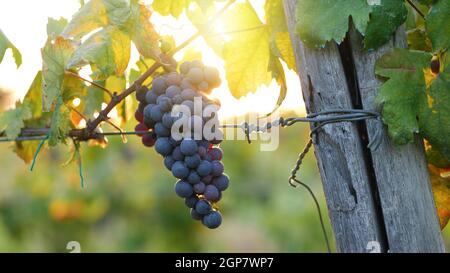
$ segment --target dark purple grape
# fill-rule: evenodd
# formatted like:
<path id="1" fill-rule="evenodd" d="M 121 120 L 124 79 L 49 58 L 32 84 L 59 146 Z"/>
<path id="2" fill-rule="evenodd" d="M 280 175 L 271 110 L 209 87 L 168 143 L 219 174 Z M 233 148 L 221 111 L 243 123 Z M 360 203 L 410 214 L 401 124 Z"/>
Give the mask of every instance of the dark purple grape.
<path id="1" fill-rule="evenodd" d="M 184 160 L 184 156 L 181 152 L 181 150 L 179 146 L 178 146 L 174 148 L 172 155 L 174 159 L 174 160 L 178 161 L 182 161 Z"/>
<path id="2" fill-rule="evenodd" d="M 175 191 L 178 196 L 184 198 L 186 198 L 192 195 L 193 193 L 193 187 L 188 183 L 182 180 L 179 180 L 175 185 Z"/>
<path id="3" fill-rule="evenodd" d="M 169 129 L 166 127 L 160 122 L 157 122 L 154 127 L 154 131 L 158 136 L 159 137 L 169 137 L 170 135 L 170 129 Z"/>
<path id="4" fill-rule="evenodd" d="M 212 182 L 213 178 L 213 176 L 211 175 L 206 175 L 208 176 L 204 176 L 202 179 L 202 183 L 203 182 L 206 184 L 210 184 Z"/>
<path id="5" fill-rule="evenodd" d="M 144 103 L 146 103 L 146 95 L 148 91 L 148 88 L 145 86 L 139 86 L 136 90 L 136 98 L 139 102 Z"/>
<path id="6" fill-rule="evenodd" d="M 203 217 L 202 222 L 205 226 L 211 229 L 214 229 L 220 226 L 222 222 L 222 217 L 219 211 L 213 211 Z"/>
<path id="7" fill-rule="evenodd" d="M 193 100 L 196 95 L 196 92 L 194 90 L 187 88 L 189 89 L 184 89 L 181 93 L 181 95 L 184 101 L 185 100 Z"/>
<path id="8" fill-rule="evenodd" d="M 177 95 L 181 94 L 181 88 L 179 86 L 173 85 L 171 86 L 169 86 L 166 91 L 166 96 L 172 99 L 173 98 Z"/>
<path id="9" fill-rule="evenodd" d="M 229 177 L 225 174 L 223 174 L 213 179 L 212 183 L 217 189 L 221 191 L 224 191 L 228 188 L 229 184 Z"/>
<path id="10" fill-rule="evenodd" d="M 162 111 L 163 112 L 167 112 L 171 111 L 172 107 L 172 101 L 169 97 L 162 95 L 158 97 L 157 102 L 158 105 Z"/>
<path id="11" fill-rule="evenodd" d="M 198 194 L 202 194 L 205 190 L 206 186 L 203 182 L 200 182 L 193 185 L 194 192 Z"/>
<path id="12" fill-rule="evenodd" d="M 223 154 L 221 149 L 217 147 L 212 148 L 209 152 L 208 152 L 211 156 L 213 160 L 220 160 L 218 161 L 222 160 L 222 158 Z"/>
<path id="13" fill-rule="evenodd" d="M 156 104 L 158 96 L 156 93 L 151 90 L 146 94 L 145 99 L 146 103 L 151 104 Z"/>
<path id="14" fill-rule="evenodd" d="M 160 95 L 164 93 L 167 87 L 166 82 L 165 84 L 165 79 L 161 77 L 158 77 L 154 79 L 152 83 L 152 88 L 154 92 L 158 95 Z"/>
<path id="15" fill-rule="evenodd" d="M 192 170 L 189 174 L 188 179 L 187 177 L 187 181 L 191 184 L 196 184 L 201 182 L 201 178 L 195 170 Z"/>
<path id="16" fill-rule="evenodd" d="M 155 150 L 160 154 L 163 156 L 167 156 L 171 154 L 169 153 L 172 153 L 172 146 L 170 143 L 168 138 L 166 137 L 158 137 L 155 144 Z"/>
<path id="17" fill-rule="evenodd" d="M 158 105 L 156 105 L 152 107 L 150 112 L 151 118 L 155 123 L 158 122 L 160 122 L 162 120 L 163 112 L 160 106 Z M 145 118 L 145 113 L 144 116 Z"/>
<path id="18" fill-rule="evenodd" d="M 170 172 L 175 161 L 172 157 L 173 156 L 168 155 L 170 156 L 166 156 L 164 159 L 164 164 L 166 168 L 167 168 Z"/>
<path id="19" fill-rule="evenodd" d="M 196 203 L 199 201 L 199 200 L 196 194 L 195 194 L 191 195 L 192 196 L 186 198 L 185 201 L 185 205 L 189 208 L 195 208 Z"/>
<path id="20" fill-rule="evenodd" d="M 170 112 L 166 113 L 165 113 L 162 118 L 162 123 L 165 127 L 170 129 L 170 127 L 171 129 L 174 122 L 174 116 L 173 118 Z"/>
<path id="21" fill-rule="evenodd" d="M 209 175 L 211 173 L 212 169 L 212 164 L 209 162 L 205 160 L 203 160 L 199 165 L 197 168 L 197 173 L 201 176 L 203 177 Z"/>
<path id="22" fill-rule="evenodd" d="M 140 123 L 135 126 L 135 132 L 142 132 L 142 134 L 138 134 L 136 135 L 141 137 L 149 130 L 145 124 L 141 123 Z"/>
<path id="23" fill-rule="evenodd" d="M 207 185 L 204 191 L 204 195 L 205 199 L 209 200 L 210 201 L 218 201 L 220 196 L 220 193 L 218 189 L 214 185 L 210 184 L 211 185 Z"/>
<path id="24" fill-rule="evenodd" d="M 154 146 L 156 141 L 156 137 L 152 134 L 145 134 L 142 138 L 142 142 L 144 146 L 148 147 L 152 147 Z"/>
<path id="25" fill-rule="evenodd" d="M 178 105 L 180 105 L 183 101 L 183 99 L 181 95 L 175 95 L 172 99 L 172 103 Z"/>
<path id="26" fill-rule="evenodd" d="M 184 162 L 180 161 L 176 161 L 172 166 L 172 174 L 177 178 L 182 179 L 186 178 L 189 174 L 189 169 L 185 166 Z"/>
<path id="27" fill-rule="evenodd" d="M 223 174 L 224 170 L 224 166 L 220 161 L 216 160 L 214 161 L 212 161 L 212 175 L 215 176 L 219 176 Z"/>
<path id="28" fill-rule="evenodd" d="M 212 207 L 210 203 L 208 201 L 204 200 L 199 200 L 196 204 L 195 208 L 196 212 L 202 215 L 206 215 L 207 214 L 211 211 Z"/>
<path id="29" fill-rule="evenodd" d="M 198 149 L 198 146 L 195 140 L 191 139 L 185 139 L 181 142 L 180 147 L 181 151 L 183 155 L 187 156 L 191 156 L 197 153 Z"/>
<path id="30" fill-rule="evenodd" d="M 195 209 L 191 208 L 190 212 L 191 216 L 194 220 L 201 220 L 203 219 L 203 215 L 199 214 Z"/>
<path id="31" fill-rule="evenodd" d="M 197 168 L 201 161 L 201 159 L 199 155 L 197 154 L 195 154 L 191 156 L 186 156 L 184 160 L 185 160 L 186 165 L 190 168 Z"/>

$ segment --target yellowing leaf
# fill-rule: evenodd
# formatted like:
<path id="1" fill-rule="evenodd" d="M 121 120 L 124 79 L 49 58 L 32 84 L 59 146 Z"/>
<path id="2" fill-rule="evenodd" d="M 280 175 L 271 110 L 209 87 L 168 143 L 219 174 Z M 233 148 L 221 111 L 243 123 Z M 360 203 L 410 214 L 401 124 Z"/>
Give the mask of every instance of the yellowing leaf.
<path id="1" fill-rule="evenodd" d="M 88 64 L 94 65 L 98 70 L 94 76 L 96 78 L 105 78 L 110 75 L 114 74 L 119 75 L 123 74 L 126 69 L 127 68 L 130 56 L 130 38 L 116 27 L 108 27 L 94 34 L 76 49 L 73 55 L 67 65 L 67 69 L 78 67 Z"/>
<path id="2" fill-rule="evenodd" d="M 36 75 L 24 99 L 25 104 L 27 102 L 30 107 L 31 112 L 33 117 L 35 118 L 39 118 L 42 114 L 42 73 L 40 70 Z"/>
<path id="3" fill-rule="evenodd" d="M 1 30 L 0 31 L 0 63 L 1 63 L 4 57 L 4 55 L 7 49 L 10 48 L 12 51 L 14 59 L 15 59 L 16 65 L 18 67 L 20 66 L 22 62 L 22 58 L 21 54 L 17 48 L 12 44 Z"/>
<path id="4" fill-rule="evenodd" d="M 75 14 L 70 22 L 64 30 L 63 33 L 64 36 L 76 37 L 80 37 L 100 27 L 107 26 L 108 22 L 107 12 L 102 0 L 91 0 L 86 4 L 81 7 L 79 11 Z"/>
<path id="5" fill-rule="evenodd" d="M 55 37 L 60 35 L 63 31 L 66 26 L 67 26 L 68 22 L 65 18 L 61 17 L 61 18 L 57 20 L 58 19 L 50 18 L 49 16 L 47 26 L 47 35 L 50 37 Z"/>
<path id="6" fill-rule="evenodd" d="M 31 163 L 40 141 L 17 141 L 14 146 L 14 152 L 27 164 Z"/>
<path id="7" fill-rule="evenodd" d="M 152 4 L 152 8 L 157 12 L 164 16 L 171 15 L 175 17 L 178 17 L 183 11 L 184 10 L 188 8 L 192 0 L 154 0 Z"/>
<path id="8" fill-rule="evenodd" d="M 60 96 L 62 92 L 62 88 L 65 72 L 66 65 L 74 50 L 72 42 L 61 37 L 58 37 L 54 40 L 48 40 L 42 51 L 43 65 L 42 73 L 43 77 L 43 111 L 50 111 L 52 105 L 58 96 Z"/>
<path id="9" fill-rule="evenodd" d="M 150 21 L 151 12 L 148 8 L 141 4 L 140 3 L 136 9 L 135 15 L 133 13 L 134 22 L 130 31 L 131 33 L 132 40 L 141 55 L 147 58 L 155 58 L 159 55 L 160 51 L 158 45 L 158 41 L 159 37 Z"/>
<path id="10" fill-rule="evenodd" d="M 50 146 L 54 146 L 61 142 L 65 143 L 66 135 L 72 127 L 70 116 L 70 111 L 64 104 L 63 100 L 61 96 L 59 96 L 56 102 L 54 111 L 52 115 L 50 131 L 49 132 L 49 138 L 48 142 Z"/>
<path id="11" fill-rule="evenodd" d="M 430 165 L 429 169 L 433 192 L 437 210 L 438 216 L 440 221 L 441 229 L 445 228 L 450 218 L 450 179 L 442 177 L 439 169 L 434 167 Z"/>
<path id="12" fill-rule="evenodd" d="M 250 4 L 248 2 L 240 4 L 237 4 L 229 11 L 224 15 L 224 21 L 229 23 L 228 28 L 236 30 L 243 29 L 254 28 L 253 30 L 245 32 L 245 34 L 239 33 L 230 34 L 230 40 L 225 43 L 223 50 L 223 57 L 225 64 L 226 76 L 230 90 L 234 97 L 238 98 L 256 90 L 261 84 L 269 84 L 271 80 L 271 74 L 268 70 L 270 54 L 269 41 L 269 34 Z"/>

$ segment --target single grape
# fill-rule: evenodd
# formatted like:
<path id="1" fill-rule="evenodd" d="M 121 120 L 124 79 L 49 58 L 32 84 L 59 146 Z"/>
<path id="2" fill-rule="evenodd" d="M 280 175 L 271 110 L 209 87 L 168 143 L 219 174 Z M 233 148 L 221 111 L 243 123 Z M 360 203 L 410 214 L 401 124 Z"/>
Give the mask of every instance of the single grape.
<path id="1" fill-rule="evenodd" d="M 191 139 L 185 139 L 181 142 L 180 146 L 181 152 L 186 156 L 191 156 L 197 153 L 198 149 L 198 146 L 195 140 Z"/>
<path id="2" fill-rule="evenodd" d="M 172 108 L 172 101 L 169 97 L 162 95 L 158 97 L 157 102 L 158 105 L 163 112 L 169 112 Z"/>
<path id="3" fill-rule="evenodd" d="M 191 208 L 190 212 L 191 216 L 194 220 L 201 220 L 203 219 L 203 215 L 199 214 L 195 209 Z"/>
<path id="4" fill-rule="evenodd" d="M 170 129 L 169 129 L 166 127 L 160 122 L 157 122 L 154 127 L 154 131 L 157 135 L 159 137 L 169 137 L 170 135 Z M 170 142 L 169 145 L 171 145 Z"/>
<path id="5" fill-rule="evenodd" d="M 174 148 L 172 155 L 174 159 L 174 160 L 178 161 L 182 161 L 184 160 L 184 156 L 179 146 L 178 146 Z"/>
<path id="6" fill-rule="evenodd" d="M 172 103 L 176 105 L 179 105 L 184 101 L 181 95 L 175 95 L 172 99 Z"/>
<path id="7" fill-rule="evenodd" d="M 181 93 L 182 98 L 185 100 L 194 100 L 192 99 L 196 96 L 196 92 L 192 89 L 188 88 L 189 89 L 184 89 Z"/>
<path id="8" fill-rule="evenodd" d="M 162 124 L 167 128 L 171 128 L 174 122 L 174 116 L 173 118 L 170 112 L 168 112 L 164 114 L 162 118 Z"/>
<path id="9" fill-rule="evenodd" d="M 197 168 L 201 161 L 199 154 L 195 154 L 191 156 L 186 156 L 184 160 L 185 160 L 186 165 L 190 168 L 194 169 Z"/>
<path id="10" fill-rule="evenodd" d="M 229 184 L 229 177 L 225 174 L 223 174 L 213 179 L 212 183 L 217 189 L 221 191 L 224 191 L 228 188 Z"/>
<path id="11" fill-rule="evenodd" d="M 195 184 L 194 183 L 193 188 L 195 193 L 200 194 L 204 192 L 206 187 L 206 185 L 202 182 L 200 182 Z"/>
<path id="12" fill-rule="evenodd" d="M 223 163 L 217 160 L 213 160 L 215 161 L 212 161 L 212 175 L 214 176 L 218 176 L 222 175 L 224 171 L 224 167 Z"/>
<path id="13" fill-rule="evenodd" d="M 204 146 L 199 146 L 198 151 L 199 156 L 200 154 L 201 159 L 204 159 L 207 154 L 207 148 L 203 147 Z"/>
<path id="14" fill-rule="evenodd" d="M 222 217 L 219 211 L 212 211 L 203 217 L 202 222 L 205 226 L 211 229 L 214 229 L 220 226 L 222 222 Z"/>
<path id="15" fill-rule="evenodd" d="M 148 91 L 148 88 L 145 86 L 139 86 L 136 90 L 136 98 L 139 102 L 146 103 L 146 95 Z"/>
<path id="16" fill-rule="evenodd" d="M 151 90 L 152 91 L 147 92 L 145 98 L 146 103 L 151 104 L 156 104 L 158 96 L 156 93 Z"/>
<path id="17" fill-rule="evenodd" d="M 193 187 L 188 183 L 182 180 L 179 180 L 175 185 L 175 191 L 178 196 L 184 198 L 186 198 L 192 195 L 193 193 Z"/>
<path id="18" fill-rule="evenodd" d="M 189 72 L 190 68 L 190 62 L 185 62 L 181 64 L 180 67 L 180 72 L 183 74 L 187 74 Z"/>
<path id="19" fill-rule="evenodd" d="M 208 201 L 204 200 L 200 200 L 196 203 L 195 208 L 196 212 L 202 215 L 206 215 L 207 214 L 211 211 L 212 207 L 210 203 Z"/>
<path id="20" fill-rule="evenodd" d="M 430 65 L 431 71 L 435 74 L 439 74 L 440 70 L 440 63 L 439 59 L 435 59 L 431 61 Z"/>
<path id="21" fill-rule="evenodd" d="M 172 99 L 173 98 L 177 95 L 181 94 L 181 88 L 179 86 L 175 85 L 172 85 L 168 87 L 166 91 L 166 96 Z"/>
<path id="22" fill-rule="evenodd" d="M 164 93 L 167 87 L 165 81 L 163 77 L 158 77 L 154 79 L 152 83 L 152 88 L 154 92 L 158 95 L 160 95 Z"/>
<path id="23" fill-rule="evenodd" d="M 156 122 L 160 122 L 162 119 L 163 111 L 162 111 L 160 106 L 158 105 L 156 105 L 151 108 L 151 110 L 150 115 L 152 120 L 156 123 Z M 145 118 L 145 114 L 144 112 L 144 116 Z"/>
<path id="24" fill-rule="evenodd" d="M 166 137 L 161 137 L 157 139 L 155 145 L 155 150 L 160 154 L 163 156 L 168 156 L 171 152 L 172 154 L 172 146 L 170 143 L 168 138 Z"/>
<path id="25" fill-rule="evenodd" d="M 190 69 L 187 75 L 187 79 L 193 84 L 200 84 L 203 80 L 203 73 L 202 69 L 197 67 L 194 67 Z"/>
<path id="26" fill-rule="evenodd" d="M 221 149 L 217 147 L 212 148 L 209 152 L 208 150 L 208 152 L 211 156 L 213 160 L 220 160 L 218 161 L 222 160 L 223 153 Z"/>
<path id="27" fill-rule="evenodd" d="M 218 201 L 220 196 L 219 195 L 220 193 L 218 189 L 214 185 L 210 184 L 211 185 L 207 185 L 204 191 L 204 195 L 205 199 L 206 199 L 210 201 Z"/>
<path id="28" fill-rule="evenodd" d="M 211 175 L 206 175 L 208 176 L 204 176 L 202 179 L 202 183 L 203 182 L 206 184 L 210 184 L 212 182 L 213 178 L 213 176 Z"/>
<path id="29" fill-rule="evenodd" d="M 185 205 L 189 208 L 195 208 L 196 203 L 199 201 L 199 200 L 196 194 L 194 194 L 189 197 L 185 198 Z"/>
<path id="30" fill-rule="evenodd" d="M 142 134 L 137 134 L 137 136 L 141 137 L 149 130 L 146 126 L 145 124 L 141 123 L 140 123 L 135 126 L 135 132 L 142 132 Z"/>
<path id="31" fill-rule="evenodd" d="M 203 177 L 209 175 L 211 173 L 212 169 L 212 165 L 209 161 L 203 160 L 199 165 L 197 168 L 197 172 L 199 175 Z"/>
<path id="32" fill-rule="evenodd" d="M 194 87 L 192 83 L 186 78 L 184 79 L 183 79 L 180 85 L 181 88 L 184 89 L 193 89 Z"/>
<path id="33" fill-rule="evenodd" d="M 189 112 L 191 115 L 194 114 L 194 102 L 190 100 L 185 100 L 187 101 L 184 101 L 180 104 L 188 108 L 190 112 Z"/>
<path id="34" fill-rule="evenodd" d="M 189 170 L 182 161 L 176 161 L 172 166 L 172 174 L 177 178 L 181 179 L 186 178 L 189 174 Z"/>
<path id="35" fill-rule="evenodd" d="M 166 85 L 168 86 L 175 85 L 179 85 L 183 79 L 182 76 L 175 72 L 170 72 L 166 77 Z"/>
<path id="36" fill-rule="evenodd" d="M 187 177 L 187 181 L 191 184 L 196 184 L 200 182 L 201 182 L 201 178 L 195 170 L 192 170 L 189 174 L 188 179 Z"/>
<path id="37" fill-rule="evenodd" d="M 172 156 L 168 155 L 170 156 L 166 156 L 164 159 L 164 164 L 166 168 L 167 168 L 170 172 L 175 161 Z"/>
<path id="38" fill-rule="evenodd" d="M 135 113 L 135 118 L 138 122 L 142 123 L 144 121 L 144 117 L 143 112 L 142 112 L 138 110 L 136 110 Z"/>
<path id="39" fill-rule="evenodd" d="M 206 81 L 213 86 L 216 86 L 217 83 L 221 81 L 220 80 L 219 72 L 216 68 L 210 67 L 205 67 L 203 71 L 204 72 L 204 76 Z"/>
<path id="40" fill-rule="evenodd" d="M 155 144 L 156 140 L 156 136 L 155 136 L 152 134 L 145 134 L 142 138 L 142 142 L 144 146 L 149 147 L 153 147 Z"/>

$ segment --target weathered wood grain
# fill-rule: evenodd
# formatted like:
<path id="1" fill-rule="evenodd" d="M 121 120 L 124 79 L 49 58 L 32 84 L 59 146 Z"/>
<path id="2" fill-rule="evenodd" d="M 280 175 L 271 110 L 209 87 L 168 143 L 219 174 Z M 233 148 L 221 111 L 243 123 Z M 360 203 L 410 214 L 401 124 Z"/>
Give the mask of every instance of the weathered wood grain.
<path id="1" fill-rule="evenodd" d="M 376 128 L 375 120 L 352 124 L 346 123 L 327 125 L 318 135 L 314 144 L 316 156 L 322 180 L 338 252 L 367 252 L 366 248 L 369 241 L 378 241 L 382 252 L 440 252 L 445 251 L 438 223 L 422 146 L 419 141 L 414 144 L 394 148 L 384 131 L 382 143 L 377 151 L 371 152 L 365 146 Z M 305 103 L 308 113 L 329 109 L 348 109 L 358 107 L 366 109 L 374 109 L 373 99 L 381 83 L 374 75 L 374 63 L 379 56 L 394 46 L 405 46 L 404 31 L 399 31 L 392 41 L 375 52 L 367 53 L 362 50 L 360 36 L 353 30 L 345 45 L 338 46 L 334 43 L 329 43 L 325 49 L 306 48 L 295 33 L 295 8 L 297 0 L 284 0 L 287 21 L 292 40 Z"/>
<path id="2" fill-rule="evenodd" d="M 401 146 L 394 146 L 389 139 L 385 130 L 382 143 L 377 150 L 371 152 L 385 225 L 390 252 L 441 252 L 445 251 L 440 229 L 427 169 L 422 142 L 418 140 L 413 144 Z M 404 29 L 399 30 L 394 38 L 387 44 L 374 52 L 365 52 L 362 47 L 362 37 L 353 28 L 350 33 L 350 38 L 362 104 L 365 109 L 375 110 L 374 99 L 381 83 L 374 73 L 375 62 L 381 56 L 394 47 L 406 47 Z M 372 121 L 367 121 L 367 129 L 370 137 L 376 129 L 376 124 Z"/>
<path id="3" fill-rule="evenodd" d="M 384 245 L 384 232 L 377 213 L 369 180 L 366 163 L 363 159 L 363 148 L 356 125 L 351 123 L 328 124 L 320 132 L 314 142 L 315 152 L 327 201 L 328 209 L 334 232 L 337 250 L 341 252 L 366 252 L 367 244 L 371 241 L 377 241 L 381 243 L 381 251 L 385 250 Z M 284 1 L 288 25 L 293 42 L 297 66 L 299 72 L 304 100 L 308 112 L 315 112 L 328 109 L 349 109 L 353 108 L 346 81 L 344 70 L 336 44 L 330 43 L 325 49 L 319 50 L 311 49 L 304 46 L 295 34 L 295 0 Z"/>

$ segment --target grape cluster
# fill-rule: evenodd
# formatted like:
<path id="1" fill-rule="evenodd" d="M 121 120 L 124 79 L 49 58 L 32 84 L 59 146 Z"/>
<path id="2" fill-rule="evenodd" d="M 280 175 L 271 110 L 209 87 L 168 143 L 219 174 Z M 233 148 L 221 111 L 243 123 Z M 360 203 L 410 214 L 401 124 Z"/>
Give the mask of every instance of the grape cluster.
<path id="1" fill-rule="evenodd" d="M 223 137 L 206 138 L 198 133 L 202 133 L 206 122 L 218 122 L 217 113 L 207 117 L 196 115 L 194 108 L 194 101 L 202 101 L 202 114 L 207 106 L 220 107 L 219 102 L 207 98 L 213 88 L 218 87 L 221 83 L 218 70 L 214 68 L 205 66 L 199 60 L 180 64 L 180 73 L 172 72 L 154 79 L 151 85 L 151 89 L 145 86 L 139 87 L 136 92 L 136 97 L 139 102 L 139 106 L 135 114 L 135 119 L 139 122 L 134 130 L 141 132 L 142 144 L 148 147 L 154 147 L 156 151 L 164 157 L 164 165 L 178 180 L 175 184 L 175 192 L 179 197 L 184 198 L 186 206 L 190 209 L 191 217 L 196 220 L 200 220 L 205 226 L 212 229 L 221 225 L 222 217 L 217 208 L 217 202 L 222 198 L 222 192 L 228 188 L 229 178 L 224 172 L 224 166 L 222 162 L 222 150 L 218 147 Z M 182 117 L 173 115 L 172 110 L 177 105 L 186 106 L 190 111 L 188 128 L 181 128 L 193 133 L 192 137 L 186 137 L 176 140 L 172 133 L 172 125 Z M 220 134 L 220 128 L 213 128 Z"/>

